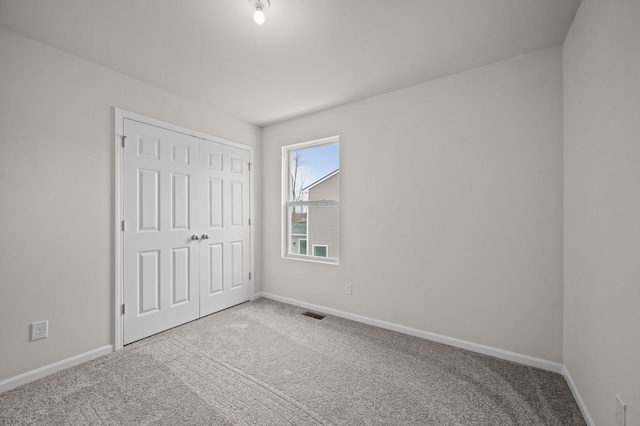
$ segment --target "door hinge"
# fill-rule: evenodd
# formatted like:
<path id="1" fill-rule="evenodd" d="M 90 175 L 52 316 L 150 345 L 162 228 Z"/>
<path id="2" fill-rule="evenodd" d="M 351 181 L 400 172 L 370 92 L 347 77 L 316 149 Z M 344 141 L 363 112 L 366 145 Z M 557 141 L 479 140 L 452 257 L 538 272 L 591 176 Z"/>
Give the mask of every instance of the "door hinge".
<path id="1" fill-rule="evenodd" d="M 249 280 L 253 279 L 252 278 L 252 274 L 250 271 L 249 276 Z"/>
<path id="2" fill-rule="evenodd" d="M 251 218 L 249 218 L 248 221 L 249 226 L 251 226 Z"/>
<path id="3" fill-rule="evenodd" d="M 122 316 L 123 315 L 127 314 L 126 313 L 126 304 L 122 304 L 121 309 Z"/>
<path id="4" fill-rule="evenodd" d="M 248 170 L 251 171 L 251 169 L 252 163 L 248 163 Z"/>
<path id="5" fill-rule="evenodd" d="M 127 137 L 126 135 L 122 135 L 120 136 L 121 138 L 121 144 L 124 149 L 125 146 L 125 140 Z"/>
<path id="6" fill-rule="evenodd" d="M 124 231 L 125 231 L 125 222 L 123 219 L 121 222 L 121 230 Z"/>

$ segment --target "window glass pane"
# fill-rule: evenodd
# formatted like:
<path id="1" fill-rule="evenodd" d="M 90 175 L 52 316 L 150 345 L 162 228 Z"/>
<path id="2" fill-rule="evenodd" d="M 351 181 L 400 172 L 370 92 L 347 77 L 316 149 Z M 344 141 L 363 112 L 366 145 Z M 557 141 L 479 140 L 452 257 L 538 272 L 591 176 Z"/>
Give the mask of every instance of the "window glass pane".
<path id="1" fill-rule="evenodd" d="M 319 193 L 328 189 L 329 184 L 334 186 L 337 184 L 336 179 L 332 179 L 332 182 L 325 183 L 325 181 L 339 171 L 339 144 L 331 144 L 329 145 L 321 145 L 289 152 L 290 182 L 290 186 L 289 201 L 304 201 L 315 198 L 309 198 L 315 195 L 317 199 L 322 199 Z M 332 193 L 322 194 L 324 199 L 339 200 L 339 194 L 337 190 Z"/>
<path id="2" fill-rule="evenodd" d="M 290 254 L 296 254 L 322 257 L 339 258 L 339 206 L 336 204 L 324 205 L 296 206 L 290 207 L 290 215 L 291 219 L 289 232 L 290 238 Z M 314 248 L 313 252 L 308 252 L 307 247 L 313 247 L 322 245 L 324 249 L 320 248 L 318 252 Z"/>

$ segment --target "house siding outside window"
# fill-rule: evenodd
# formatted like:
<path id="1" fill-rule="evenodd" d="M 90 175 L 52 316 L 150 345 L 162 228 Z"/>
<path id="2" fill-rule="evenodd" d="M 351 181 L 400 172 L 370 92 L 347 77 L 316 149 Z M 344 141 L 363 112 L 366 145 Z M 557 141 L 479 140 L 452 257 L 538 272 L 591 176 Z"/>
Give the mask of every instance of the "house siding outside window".
<path id="1" fill-rule="evenodd" d="M 336 228 L 339 223 L 338 217 L 339 213 L 339 209 L 332 206 L 318 206 L 314 207 L 309 207 L 307 214 L 307 244 L 309 248 L 315 245 L 328 246 L 328 257 L 333 258 L 339 258 L 339 233 Z M 332 200 L 339 201 L 340 176 L 339 169 L 329 175 L 312 184 L 303 190 L 307 193 L 308 201 Z"/>

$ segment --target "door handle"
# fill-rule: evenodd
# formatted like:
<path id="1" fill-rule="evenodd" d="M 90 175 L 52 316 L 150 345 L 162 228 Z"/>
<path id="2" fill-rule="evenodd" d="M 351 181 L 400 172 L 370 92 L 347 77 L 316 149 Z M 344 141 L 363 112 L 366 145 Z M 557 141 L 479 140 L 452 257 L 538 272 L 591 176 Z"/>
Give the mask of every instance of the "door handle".
<path id="1" fill-rule="evenodd" d="M 205 233 L 203 234 L 202 235 L 202 239 L 209 239 L 209 235 Z"/>
<path id="2" fill-rule="evenodd" d="M 199 236 L 195 234 L 191 236 L 191 239 L 194 240 L 199 240 Z"/>

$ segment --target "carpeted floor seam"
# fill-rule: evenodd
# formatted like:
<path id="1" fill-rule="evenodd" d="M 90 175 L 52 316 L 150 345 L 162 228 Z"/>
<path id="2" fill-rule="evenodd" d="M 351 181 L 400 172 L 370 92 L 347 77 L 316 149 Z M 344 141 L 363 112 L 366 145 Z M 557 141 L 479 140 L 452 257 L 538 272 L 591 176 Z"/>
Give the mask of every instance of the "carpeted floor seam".
<path id="1" fill-rule="evenodd" d="M 510 387 L 509 383 L 494 375 L 492 375 L 485 365 L 474 363 L 478 355 L 464 350 L 460 350 L 459 355 L 465 358 L 468 358 L 468 362 L 475 364 L 475 368 L 481 369 L 490 374 L 478 375 L 484 378 L 484 382 L 476 379 L 475 377 L 467 376 L 462 377 L 458 374 L 445 362 L 434 357 L 427 357 L 423 354 L 408 354 L 395 348 L 398 356 L 406 358 L 411 362 L 417 362 L 423 364 L 431 364 L 436 363 L 440 364 L 442 368 L 450 372 L 456 380 L 467 380 L 471 384 L 475 386 L 482 386 L 490 390 L 487 381 L 487 377 L 492 381 L 498 381 L 491 387 L 494 389 L 499 389 L 504 386 Z M 325 333 L 335 341 L 336 337 L 335 333 L 331 334 L 329 330 L 324 329 L 321 324 L 328 324 L 319 322 L 301 316 L 299 320 L 309 322 L 313 328 L 314 332 L 313 336 L 314 338 L 311 343 L 308 335 L 303 338 L 296 341 L 316 351 L 326 353 L 331 346 L 323 346 L 324 341 L 323 336 Z M 363 342 L 358 340 L 349 333 L 343 333 L 338 330 L 338 337 L 345 340 L 345 345 L 356 346 L 350 342 L 358 342 L 358 352 L 365 351 L 372 352 L 378 347 L 377 342 L 367 341 Z M 288 335 L 295 339 L 297 338 L 294 324 L 284 328 L 264 320 L 262 324 L 267 326 L 279 333 L 284 335 Z M 503 406 L 516 407 L 525 412 L 524 415 L 534 418 L 541 422 L 541 420 L 537 414 L 524 404 L 522 400 L 516 399 Z M 323 321 L 332 319 L 334 317 L 328 316 Z M 393 334 L 394 332 L 384 330 L 387 334 Z M 382 379 L 380 385 L 385 384 Z M 300 309 L 300 314 L 305 310 Z M 474 371 L 470 367 L 469 371 Z M 469 356 L 465 356 L 468 352 Z"/>
<path id="2" fill-rule="evenodd" d="M 264 394 L 276 401 L 294 407 L 308 417 L 307 424 L 311 421 L 316 424 L 325 425 L 331 425 L 331 423 L 326 421 L 319 415 L 303 405 L 274 388 L 228 363 L 209 354 L 203 352 L 183 341 L 178 336 L 174 336 L 171 340 L 167 339 L 167 343 L 173 343 L 179 349 L 186 351 L 191 352 L 191 356 L 189 360 L 190 365 L 200 365 L 203 367 L 214 365 L 214 366 L 222 371 L 227 372 L 231 379 L 227 382 L 230 384 L 235 380 L 242 379 L 248 387 L 252 385 L 257 388 Z M 185 367 L 180 373 L 187 375 L 191 371 Z M 274 407 L 268 405 L 264 405 L 264 409 L 270 410 Z M 204 363 L 205 358 L 210 363 Z M 204 371 L 203 370 L 195 370 L 192 372 Z M 239 384 L 235 382 L 236 387 Z"/>

